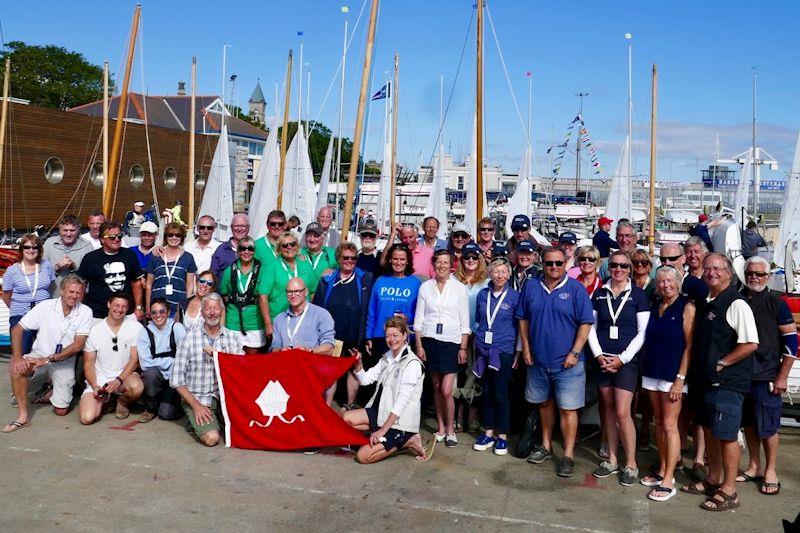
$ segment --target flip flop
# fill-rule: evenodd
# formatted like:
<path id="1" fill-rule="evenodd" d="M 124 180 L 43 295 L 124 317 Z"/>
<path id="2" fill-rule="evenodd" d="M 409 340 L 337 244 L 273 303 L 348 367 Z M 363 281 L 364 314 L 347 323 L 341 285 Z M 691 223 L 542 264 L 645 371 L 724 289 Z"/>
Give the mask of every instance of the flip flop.
<path id="1" fill-rule="evenodd" d="M 771 496 L 778 495 L 780 491 L 781 487 L 781 483 L 777 482 L 773 483 L 771 482 L 762 481 L 759 488 L 760 493 L 767 496 Z M 772 492 L 767 492 L 768 489 L 777 489 Z"/>
<path id="2" fill-rule="evenodd" d="M 1 429 L 0 428 L 0 432 L 5 433 L 12 433 L 30 425 L 30 420 L 23 423 L 16 420 L 11 422 Z"/>
<path id="3" fill-rule="evenodd" d="M 753 482 L 757 482 L 762 480 L 764 476 L 752 476 L 744 472 L 739 472 L 737 476 L 735 481 L 738 483 Z"/>

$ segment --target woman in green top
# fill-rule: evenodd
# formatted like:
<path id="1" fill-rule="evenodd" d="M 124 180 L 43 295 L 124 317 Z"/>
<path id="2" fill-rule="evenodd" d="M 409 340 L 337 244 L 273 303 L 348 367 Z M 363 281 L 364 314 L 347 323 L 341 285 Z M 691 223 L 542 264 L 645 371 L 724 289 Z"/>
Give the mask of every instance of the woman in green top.
<path id="1" fill-rule="evenodd" d="M 335 250 L 328 246 L 323 246 L 324 242 L 324 231 L 321 225 L 316 222 L 313 222 L 308 225 L 304 234 L 305 246 L 301 251 L 301 254 L 305 255 L 311 263 L 315 272 L 320 279 L 329 274 L 338 267 L 336 260 Z"/>
<path id="2" fill-rule="evenodd" d="M 248 236 L 238 240 L 237 251 L 237 261 L 223 271 L 219 288 L 220 294 L 224 297 L 226 304 L 225 327 L 232 330 L 239 331 L 245 336 L 244 343 L 244 353 L 259 353 L 266 344 L 264 322 L 259 307 L 259 282 L 261 275 L 262 266 L 260 261 L 254 259 L 255 246 L 252 238 Z"/>
<path id="3" fill-rule="evenodd" d="M 258 293 L 262 295 L 268 299 L 269 315 L 269 323 L 265 324 L 266 335 L 272 335 L 272 322 L 278 314 L 288 309 L 289 305 L 287 300 L 285 291 L 289 280 L 299 276 L 304 281 L 308 290 L 307 295 L 309 300 L 319 284 L 319 279 L 310 262 L 303 256 L 299 256 L 300 247 L 297 236 L 291 232 L 283 232 L 278 239 L 278 247 L 280 256 L 277 260 L 272 262 L 264 268 L 259 278 Z"/>

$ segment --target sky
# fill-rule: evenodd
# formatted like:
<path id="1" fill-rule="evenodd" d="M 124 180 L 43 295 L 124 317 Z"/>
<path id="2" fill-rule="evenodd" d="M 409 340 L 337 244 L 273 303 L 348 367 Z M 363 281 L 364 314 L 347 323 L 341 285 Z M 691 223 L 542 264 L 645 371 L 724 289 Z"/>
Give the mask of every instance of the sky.
<path id="1" fill-rule="evenodd" d="M 533 83 L 532 136 L 536 174 L 549 172 L 547 147 L 561 142 L 578 107 L 577 92 L 590 93 L 584 99 L 584 119 L 606 177 L 612 176 L 626 132 L 628 33 L 632 34 L 634 175 L 645 175 L 649 169 L 650 84 L 652 63 L 658 64 L 658 179 L 693 182 L 713 160 L 717 134 L 723 159 L 745 151 L 751 144 L 753 72 L 757 72 L 757 142 L 780 163 L 778 172 L 764 171 L 765 179 L 783 179 L 791 166 L 800 120 L 800 63 L 794 39 L 800 3 L 792 1 L 673 1 L 651 2 L 626 0 L 553 2 L 525 0 L 489 0 L 484 33 L 485 90 L 485 156 L 488 163 L 513 173 L 519 168 L 527 140 L 529 72 Z M 339 79 L 335 77 L 341 57 L 345 18 L 352 36 L 346 59 L 343 125 L 345 137 L 353 134 L 370 2 L 321 0 L 211 2 L 206 0 L 142 1 L 142 23 L 131 91 L 174 95 L 178 81 L 189 81 L 192 55 L 198 58 L 198 94 L 221 93 L 223 44 L 227 44 L 226 78 L 236 74 L 235 90 L 226 82 L 225 97 L 244 108 L 258 79 L 267 101 L 267 116 L 274 114 L 276 82 L 282 89 L 289 48 L 296 55 L 290 120 L 296 120 L 299 54 L 303 41 L 303 119 L 319 120 L 336 131 L 338 122 Z M 440 75 L 448 108 L 443 132 L 444 148 L 460 160 L 470 151 L 475 91 L 475 28 L 473 0 L 383 0 L 378 20 L 371 93 L 376 92 L 390 73 L 395 51 L 400 59 L 398 146 L 399 163 L 411 168 L 430 163 L 439 131 Z M 20 40 L 30 44 L 55 44 L 83 54 L 97 65 L 107 59 L 116 78 L 120 79 L 135 1 L 37 0 L 35 11 L 25 2 L 4 3 L 0 16 L 4 42 Z M 367 159 L 382 159 L 384 104 L 379 100 L 370 107 L 364 154 Z M 306 110 L 307 71 L 311 70 L 310 111 Z M 574 159 L 564 163 L 562 175 L 574 175 Z M 510 81 L 509 87 L 498 50 L 502 52 Z"/>

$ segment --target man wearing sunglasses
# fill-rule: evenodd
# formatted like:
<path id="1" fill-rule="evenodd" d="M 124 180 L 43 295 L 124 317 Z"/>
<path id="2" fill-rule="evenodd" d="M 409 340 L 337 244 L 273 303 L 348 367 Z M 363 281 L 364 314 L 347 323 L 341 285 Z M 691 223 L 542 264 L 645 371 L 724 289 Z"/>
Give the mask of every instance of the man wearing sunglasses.
<path id="1" fill-rule="evenodd" d="M 542 430 L 542 445 L 535 447 L 528 458 L 528 462 L 539 464 L 553 457 L 552 446 L 552 434 L 556 417 L 555 404 L 560 410 L 561 430 L 564 440 L 564 457 L 557 471 L 559 477 L 571 477 L 574 473 L 574 451 L 577 438 L 578 410 L 584 406 L 586 376 L 582 351 L 594 321 L 592 304 L 582 283 L 567 276 L 565 271 L 566 255 L 559 247 L 548 247 L 543 250 L 544 275 L 526 284 L 517 312 L 523 357 L 528 367 L 528 376 L 525 394 L 527 401 L 539 405 Z"/>
<path id="2" fill-rule="evenodd" d="M 193 256 L 198 272 L 203 272 L 210 269 L 213 255 L 221 243 L 212 237 L 216 229 L 216 223 L 214 218 L 208 215 L 204 215 L 199 218 L 195 227 L 196 235 L 196 239 L 187 241 L 184 245 L 184 250 Z"/>
<path id="3" fill-rule="evenodd" d="M 267 229 L 267 234 L 255 240 L 255 259 L 259 260 L 265 267 L 281 255 L 278 249 L 278 239 L 283 232 L 288 231 L 287 218 L 284 212 L 280 210 L 273 210 L 268 214 L 266 223 Z M 299 226 L 298 231 L 303 230 Z"/>
<path id="4" fill-rule="evenodd" d="M 238 240 L 243 238 L 249 235 L 250 225 L 247 216 L 243 213 L 236 213 L 232 218 L 230 227 L 232 235 L 230 240 L 220 244 L 213 254 L 210 268 L 218 278 L 221 278 L 222 272 L 237 260 Z"/>
<path id="5" fill-rule="evenodd" d="M 374 275 L 380 270 L 380 260 L 379 253 L 376 247 L 378 230 L 376 224 L 371 220 L 367 220 L 361 227 L 359 233 L 361 248 L 358 257 L 356 267 L 365 272 L 368 272 Z"/>
<path id="6" fill-rule="evenodd" d="M 736 481 L 762 478 L 759 484 L 759 492 L 766 495 L 777 495 L 781 489 L 776 470 L 782 402 L 781 395 L 787 388 L 788 375 L 797 356 L 798 340 L 794 319 L 785 301 L 768 289 L 771 277 L 769 263 L 761 256 L 753 256 L 745 262 L 745 287 L 741 290 L 753 312 L 758 332 L 759 345 L 753 356 L 753 371 L 749 392 L 745 395 L 742 420 L 745 431 L 749 456 L 748 466 Z M 766 461 L 763 468 L 760 459 L 760 449 L 763 444 Z"/>
<path id="7" fill-rule="evenodd" d="M 490 261 L 492 258 L 492 252 L 495 241 L 494 237 L 495 233 L 494 222 L 488 217 L 483 217 L 478 223 L 478 227 L 477 244 L 486 261 Z"/>
<path id="8" fill-rule="evenodd" d="M 144 274 L 135 253 L 131 249 L 121 247 L 123 234 L 120 224 L 113 222 L 104 222 L 100 228 L 101 248 L 88 253 L 83 259 L 77 274 L 88 282 L 84 303 L 91 308 L 96 319 L 102 319 L 108 316 L 108 300 L 111 295 L 121 292 L 132 296 L 136 307 L 131 309 L 137 320 L 141 320 L 144 316 L 142 279 Z"/>
<path id="9" fill-rule="evenodd" d="M 518 214 L 513 217 L 511 225 L 512 237 L 509 238 L 506 244 L 509 251 L 509 259 L 512 264 L 516 265 L 516 259 L 517 245 L 523 240 L 531 242 L 534 242 L 530 235 L 531 222 L 528 216 L 522 214 Z"/>
<path id="10" fill-rule="evenodd" d="M 117 398 L 115 417 L 122 419 L 129 417 L 129 405 L 141 396 L 144 388 L 140 376 L 136 371 L 138 364 L 137 338 L 143 327 L 138 321 L 125 319 L 131 304 L 130 296 L 122 292 L 110 294 L 107 300 L 107 317 L 95 324 L 89 332 L 84 351 L 84 372 L 87 386 L 82 395 L 79 406 L 79 417 L 81 424 L 88 425 L 97 421 L 102 414 L 104 406 L 113 397 Z"/>

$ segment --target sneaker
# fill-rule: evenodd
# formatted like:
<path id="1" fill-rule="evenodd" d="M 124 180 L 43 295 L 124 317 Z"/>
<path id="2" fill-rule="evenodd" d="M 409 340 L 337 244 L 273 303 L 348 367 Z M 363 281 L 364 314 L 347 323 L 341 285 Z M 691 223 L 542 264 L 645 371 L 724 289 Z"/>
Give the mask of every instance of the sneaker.
<path id="1" fill-rule="evenodd" d="M 499 438 L 495 441 L 494 454 L 500 456 L 508 454 L 508 443 L 505 439 Z"/>
<path id="2" fill-rule="evenodd" d="M 455 434 L 451 434 L 453 435 L 447 435 L 445 438 L 445 446 L 449 448 L 453 448 L 457 446 L 458 443 L 457 438 Z"/>
<path id="3" fill-rule="evenodd" d="M 433 436 L 434 437 L 436 442 L 441 442 L 445 440 L 445 434 L 434 433 Z"/>
<path id="4" fill-rule="evenodd" d="M 130 415 L 130 411 L 128 407 L 122 398 L 118 398 L 116 407 L 115 411 L 115 415 L 117 419 L 126 419 Z"/>
<path id="5" fill-rule="evenodd" d="M 496 441 L 493 437 L 484 434 L 479 436 L 473 446 L 473 449 L 477 451 L 484 451 L 494 446 Z"/>
<path id="6" fill-rule="evenodd" d="M 156 414 L 148 411 L 144 411 L 137 420 L 141 423 L 148 423 L 153 420 L 156 416 Z"/>
<path id="7" fill-rule="evenodd" d="M 618 472 L 619 472 L 619 467 L 607 461 L 603 461 L 593 472 L 593 476 L 597 478 L 605 478 Z"/>
<path id="8" fill-rule="evenodd" d="M 528 455 L 527 460 L 530 463 L 535 464 L 539 464 L 543 462 L 552 458 L 553 454 L 551 450 L 548 450 L 542 446 L 537 445 L 532 452 Z"/>
<path id="9" fill-rule="evenodd" d="M 638 468 L 625 467 L 622 472 L 620 479 L 620 484 L 624 486 L 631 486 L 637 482 L 638 478 L 639 472 Z"/>
<path id="10" fill-rule="evenodd" d="M 574 466 L 575 468 L 574 460 L 568 457 L 564 457 L 558 470 L 556 474 L 560 477 L 572 477 L 574 474 Z"/>

